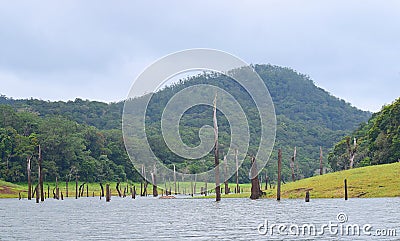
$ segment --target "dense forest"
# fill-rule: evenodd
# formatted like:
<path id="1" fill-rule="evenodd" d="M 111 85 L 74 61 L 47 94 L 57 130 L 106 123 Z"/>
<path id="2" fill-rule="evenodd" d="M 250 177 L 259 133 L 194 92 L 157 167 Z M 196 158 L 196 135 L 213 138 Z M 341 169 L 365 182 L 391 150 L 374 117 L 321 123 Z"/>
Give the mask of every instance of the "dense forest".
<path id="1" fill-rule="evenodd" d="M 25 181 L 27 157 L 37 158 L 37 147 L 40 143 L 43 150 L 43 161 L 45 178 L 49 180 L 69 178 L 76 173 L 83 179 L 90 181 L 113 180 L 139 180 L 139 175 L 134 169 L 125 151 L 121 128 L 123 102 L 109 104 L 79 99 L 66 102 L 61 101 L 53 102 L 34 99 L 16 100 L 1 95 L 0 100 L 0 178 L 14 182 Z M 328 151 L 333 145 L 370 118 L 371 113 L 362 111 L 318 88 L 309 77 L 291 69 L 268 65 L 254 65 L 253 67 L 266 83 L 274 102 L 277 119 L 277 132 L 275 150 L 266 169 L 272 180 L 275 176 L 277 148 L 282 148 L 284 161 L 283 178 L 289 181 L 290 171 L 289 162 L 295 147 L 297 147 L 297 178 L 313 176 L 319 166 L 319 148 L 322 147 L 326 160 Z M 147 111 L 147 125 L 146 130 L 149 142 L 157 157 L 167 165 L 175 164 L 180 172 L 195 173 L 212 167 L 212 158 L 206 158 L 202 163 L 182 159 L 169 151 L 163 140 L 159 129 L 161 113 L 169 99 L 180 90 L 196 84 L 211 84 L 225 89 L 239 100 L 249 116 L 251 140 L 249 154 L 257 147 L 259 121 L 255 113 L 254 104 L 248 99 L 248 95 L 237 83 L 222 75 L 204 74 L 188 78 L 160 90 L 154 94 Z M 183 141 L 191 146 L 199 142 L 197 134 L 200 127 L 212 123 L 212 109 L 206 106 L 197 106 L 187 111 L 182 118 L 180 129 Z M 223 115 L 218 113 L 222 151 L 229 140 L 229 127 Z M 249 161 L 247 159 L 240 171 L 240 182 L 248 182 Z M 141 97 L 133 100 L 140 103 Z"/>
<path id="2" fill-rule="evenodd" d="M 342 170 L 350 168 L 351 166 L 358 167 L 396 162 L 400 160 L 400 98 L 391 104 L 383 107 L 381 111 L 373 114 L 372 118 L 368 122 L 362 125 L 350 135 L 345 137 L 335 145 L 333 149 L 329 154 L 329 162 L 333 170 Z M 351 157 L 353 157 L 353 164 L 351 164 Z"/>

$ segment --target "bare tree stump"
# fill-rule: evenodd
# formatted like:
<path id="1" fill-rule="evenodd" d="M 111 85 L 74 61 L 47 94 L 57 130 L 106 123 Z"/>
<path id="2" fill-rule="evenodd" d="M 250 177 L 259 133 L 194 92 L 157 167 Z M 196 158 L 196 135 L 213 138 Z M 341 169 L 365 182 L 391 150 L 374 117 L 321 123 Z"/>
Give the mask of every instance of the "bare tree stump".
<path id="1" fill-rule="evenodd" d="M 121 197 L 121 195 L 122 197 L 121 192 L 119 188 L 120 183 L 118 180 L 116 187 L 117 193 L 118 191 L 118 196 Z"/>
<path id="2" fill-rule="evenodd" d="M 100 196 L 103 197 L 104 197 L 104 188 L 102 183 L 100 182 L 101 191 Z"/>
<path id="3" fill-rule="evenodd" d="M 111 193 L 109 184 L 106 184 L 106 202 L 110 202 L 111 198 Z"/>
<path id="4" fill-rule="evenodd" d="M 252 163 L 251 170 L 251 194 L 250 198 L 254 200 L 254 199 L 258 199 L 261 197 L 262 193 L 262 192 L 260 189 L 260 185 L 258 177 L 258 173 L 256 161 L 255 157 L 253 156 L 251 159 L 251 165 Z"/>
<path id="5" fill-rule="evenodd" d="M 310 200 L 310 196 L 309 191 L 306 191 L 305 202 L 309 202 Z"/>

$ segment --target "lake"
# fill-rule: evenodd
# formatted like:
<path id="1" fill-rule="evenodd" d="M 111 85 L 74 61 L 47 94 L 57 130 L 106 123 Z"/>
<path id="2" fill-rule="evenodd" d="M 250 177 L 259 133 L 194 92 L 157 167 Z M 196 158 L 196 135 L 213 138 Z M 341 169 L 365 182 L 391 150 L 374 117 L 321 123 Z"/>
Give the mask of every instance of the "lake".
<path id="1" fill-rule="evenodd" d="M 121 239 L 134 240 L 285 240 L 400 240 L 400 198 L 352 199 L 345 201 L 341 199 L 313 199 L 308 203 L 298 199 L 286 199 L 279 202 L 269 199 L 256 200 L 244 199 L 223 199 L 218 203 L 211 199 L 159 199 L 150 197 L 126 198 L 112 197 L 111 202 L 106 204 L 105 199 L 93 198 L 87 198 L 58 200 L 48 199 L 44 203 L 36 204 L 34 200 L 0 199 L 0 240 L 109 240 Z M 361 235 L 356 234 L 356 228 Z"/>

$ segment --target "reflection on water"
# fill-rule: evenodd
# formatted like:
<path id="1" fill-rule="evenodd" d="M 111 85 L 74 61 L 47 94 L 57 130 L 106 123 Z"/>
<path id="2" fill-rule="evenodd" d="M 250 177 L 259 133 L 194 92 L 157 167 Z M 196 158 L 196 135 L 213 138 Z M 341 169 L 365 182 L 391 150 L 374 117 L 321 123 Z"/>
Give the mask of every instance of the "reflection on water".
<path id="1" fill-rule="evenodd" d="M 362 199 L 353 199 L 346 201 L 339 199 L 313 199 L 310 203 L 306 203 L 302 200 L 283 200 L 279 202 L 274 200 L 224 199 L 218 203 L 211 199 L 176 199 L 164 200 L 153 198 L 140 198 L 134 199 L 113 197 L 110 203 L 95 198 L 67 199 L 63 201 L 58 201 L 50 199 L 38 205 L 33 201 L 10 199 L 0 199 L 0 240 L 24 240 L 28 239 L 41 240 L 79 240 L 83 239 L 96 240 L 113 240 L 117 239 L 140 240 L 181 240 L 185 239 L 202 240 L 347 240 L 400 240 L 400 198 Z M 318 236 L 301 234 L 298 236 L 286 234 L 277 234 L 278 225 L 299 226 L 306 224 L 314 225 L 318 228 L 329 223 L 339 224 L 337 217 L 339 213 L 345 214 L 348 220 L 343 224 L 371 225 L 371 234 L 375 234 L 376 229 L 395 229 L 398 237 L 366 236 L 362 232 L 360 236 L 332 234 L 327 229 L 323 235 Z M 272 237 L 270 232 L 265 235 L 259 234 L 258 227 L 267 220 L 269 226 L 275 224 Z"/>

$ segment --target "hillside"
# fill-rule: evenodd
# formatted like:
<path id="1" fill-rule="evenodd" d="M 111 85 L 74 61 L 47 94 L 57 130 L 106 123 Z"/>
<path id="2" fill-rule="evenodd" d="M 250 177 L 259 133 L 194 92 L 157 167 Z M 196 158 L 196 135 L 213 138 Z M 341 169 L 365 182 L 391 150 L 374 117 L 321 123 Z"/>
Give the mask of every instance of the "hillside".
<path id="1" fill-rule="evenodd" d="M 347 179 L 348 185 L 348 192 L 349 198 L 364 197 L 368 198 L 375 197 L 400 197 L 400 163 L 382 165 L 356 168 L 349 170 L 341 171 L 313 177 L 285 184 L 282 187 L 282 198 L 304 198 L 306 190 L 309 190 L 311 198 L 344 198 L 344 179 Z M 269 189 L 267 192 L 267 197 L 272 198 L 276 198 L 276 189 Z"/>
<path id="2" fill-rule="evenodd" d="M 400 98 L 399 98 L 391 104 L 383 107 L 381 111 L 373 114 L 372 118 L 366 123 L 362 125 L 350 135 L 345 137 L 335 145 L 332 151 L 329 155 L 329 160 L 330 164 L 334 170 L 339 170 L 348 169 L 350 166 L 350 150 L 354 152 L 354 167 L 374 165 L 397 162 L 400 158 Z M 356 140 L 356 147 L 354 147 L 354 137 Z"/>
<path id="3" fill-rule="evenodd" d="M 121 117 L 123 102 L 109 104 L 79 99 L 66 102 L 61 101 L 53 102 L 33 99 L 15 100 L 1 96 L 0 102 L 12 107 L 12 110 L 5 108 L 0 113 L 0 127 L 7 137 L 7 127 L 13 133 L 11 142 L 21 144 L 20 150 L 25 150 L 19 139 L 28 141 L 30 135 L 38 135 L 39 139 L 51 146 L 55 143 L 60 143 L 54 148 L 44 148 L 44 157 L 50 161 L 48 179 L 52 180 L 56 176 L 64 178 L 69 174 L 72 166 L 80 170 L 80 176 L 89 175 L 92 180 L 124 178 L 132 179 L 136 176 L 127 160 L 121 137 Z M 283 178 L 288 181 L 290 176 L 289 161 L 295 146 L 297 147 L 297 158 L 299 169 L 298 178 L 313 176 L 319 165 L 319 146 L 323 148 L 326 160 L 328 150 L 345 135 L 356 129 L 359 124 L 367 121 L 371 114 L 360 110 L 333 96 L 324 90 L 315 86 L 310 78 L 291 69 L 268 65 L 254 65 L 255 69 L 264 80 L 272 96 L 277 116 L 277 131 L 276 148 L 282 148 L 284 161 Z M 202 75 L 183 80 L 176 84 L 166 87 L 155 94 L 149 106 L 147 120 L 150 128 L 146 128 L 150 144 L 159 158 L 167 165 L 175 163 L 180 171 L 196 172 L 209 169 L 212 165 L 212 157 L 206 158 L 205 162 L 191 162 L 176 156 L 167 149 L 159 130 L 160 118 L 163 108 L 170 98 L 181 89 L 200 83 L 213 84 L 229 91 L 243 105 L 250 117 L 251 137 L 250 155 L 257 145 L 259 130 L 259 119 L 254 114 L 254 105 L 240 86 L 223 76 L 212 76 Z M 191 146 L 199 142 L 197 134 L 200 127 L 211 122 L 212 110 L 204 106 L 198 106 L 186 112 L 182 119 L 182 139 Z M 10 148 L 2 153 L 0 169 L 3 180 L 6 172 L 9 177 L 14 176 L 24 181 L 25 171 L 26 153 L 14 152 L 19 149 Z M 221 146 L 229 142 L 229 127 L 223 116 L 219 115 Z M 240 182 L 248 182 L 248 159 L 240 171 Z M 276 173 L 276 162 L 272 160 L 267 168 L 269 177 L 274 180 Z M 114 163 L 111 175 L 104 167 L 105 163 Z M 102 167 L 102 173 L 94 173 L 90 170 Z M 16 121 L 6 121 L 11 112 Z M 120 175 L 117 170 L 123 170 L 125 175 Z M 273 153 L 273 160 L 276 156 L 276 149 Z M 133 100 L 140 103 L 141 98 Z"/>

